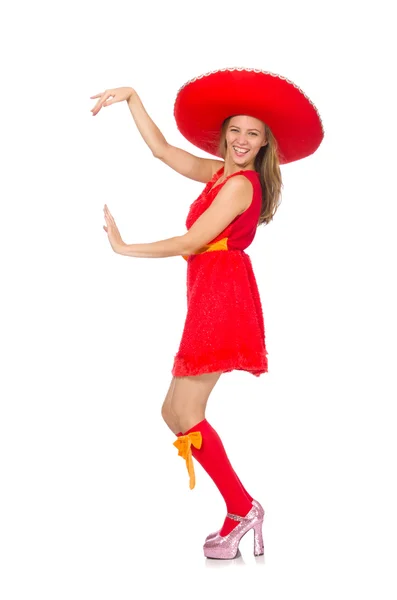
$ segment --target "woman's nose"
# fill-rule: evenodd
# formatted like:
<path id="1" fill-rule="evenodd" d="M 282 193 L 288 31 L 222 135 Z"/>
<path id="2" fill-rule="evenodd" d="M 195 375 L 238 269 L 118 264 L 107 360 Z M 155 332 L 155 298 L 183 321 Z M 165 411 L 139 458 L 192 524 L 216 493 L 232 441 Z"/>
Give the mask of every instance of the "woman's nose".
<path id="1" fill-rule="evenodd" d="M 241 136 L 239 136 L 236 141 L 239 146 L 245 146 L 247 141 L 245 137 Z"/>

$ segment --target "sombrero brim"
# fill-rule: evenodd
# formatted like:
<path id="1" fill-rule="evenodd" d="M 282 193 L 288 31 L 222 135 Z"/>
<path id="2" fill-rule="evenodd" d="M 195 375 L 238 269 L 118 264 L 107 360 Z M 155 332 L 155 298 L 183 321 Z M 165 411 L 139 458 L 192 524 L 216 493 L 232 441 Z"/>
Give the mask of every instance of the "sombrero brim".
<path id="1" fill-rule="evenodd" d="M 320 116 L 315 106 L 299 87 L 287 79 L 276 74 L 255 69 L 231 68 L 211 72 L 192 79 L 182 86 L 178 92 L 174 106 L 174 116 L 179 130 L 188 141 L 208 153 L 220 156 L 219 149 L 220 130 L 223 122 L 227 117 L 237 115 L 249 115 L 257 118 L 268 124 L 277 141 L 280 165 L 301 159 L 310 155 L 318 148 L 324 136 L 324 132 Z"/>

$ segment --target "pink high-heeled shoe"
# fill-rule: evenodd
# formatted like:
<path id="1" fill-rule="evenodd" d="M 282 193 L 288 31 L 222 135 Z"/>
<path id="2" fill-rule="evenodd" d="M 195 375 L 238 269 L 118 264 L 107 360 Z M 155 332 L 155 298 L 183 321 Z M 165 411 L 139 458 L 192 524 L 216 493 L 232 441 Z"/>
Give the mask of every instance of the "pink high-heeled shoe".
<path id="1" fill-rule="evenodd" d="M 213 538 L 205 542 L 203 548 L 205 557 L 209 558 L 224 559 L 232 559 L 237 556 L 239 544 L 243 536 L 252 529 L 254 530 L 254 555 L 257 556 L 264 554 L 264 548 L 262 530 L 264 515 L 264 510 L 259 502 L 255 501 L 251 509 L 245 517 L 240 516 L 227 513 L 228 517 L 240 522 L 227 536 L 220 536 L 218 531 Z"/>
<path id="2" fill-rule="evenodd" d="M 220 530 L 215 531 L 217 532 L 213 532 L 209 534 L 206 538 L 205 542 L 206 542 L 215 537 L 220 533 Z M 260 507 L 260 505 L 254 498 L 252 501 L 252 505 L 255 506 Z M 265 512 L 264 513 L 265 515 Z"/>

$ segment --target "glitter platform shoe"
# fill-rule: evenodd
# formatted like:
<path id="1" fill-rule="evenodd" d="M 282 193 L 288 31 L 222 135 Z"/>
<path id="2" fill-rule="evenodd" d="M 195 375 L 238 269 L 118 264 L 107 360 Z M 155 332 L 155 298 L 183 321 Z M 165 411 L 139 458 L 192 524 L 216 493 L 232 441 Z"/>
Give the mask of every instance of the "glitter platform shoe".
<path id="1" fill-rule="evenodd" d="M 252 529 L 254 530 L 254 555 L 257 556 L 264 554 L 264 550 L 262 530 L 264 515 L 264 510 L 259 502 L 255 501 L 251 509 L 245 517 L 240 516 L 227 513 L 228 517 L 240 522 L 228 535 L 221 537 L 218 531 L 214 537 L 205 542 L 203 548 L 205 557 L 217 559 L 234 559 L 237 555 L 240 541 L 245 534 Z"/>
<path id="2" fill-rule="evenodd" d="M 218 531 L 210 533 L 206 538 L 205 542 L 206 542 L 215 537 L 220 533 L 220 530 L 218 530 Z M 254 498 L 252 501 L 252 505 L 255 506 L 260 507 L 260 505 Z"/>

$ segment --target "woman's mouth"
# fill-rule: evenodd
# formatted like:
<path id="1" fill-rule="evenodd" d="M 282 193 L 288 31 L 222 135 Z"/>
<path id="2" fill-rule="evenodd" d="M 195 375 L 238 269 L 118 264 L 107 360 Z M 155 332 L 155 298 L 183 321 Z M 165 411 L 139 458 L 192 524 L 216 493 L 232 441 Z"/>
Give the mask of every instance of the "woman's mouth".
<path id="1" fill-rule="evenodd" d="M 241 147 L 236 146 L 232 146 L 234 151 L 238 157 L 242 157 L 243 156 L 249 152 L 249 149 L 239 148 Z"/>

